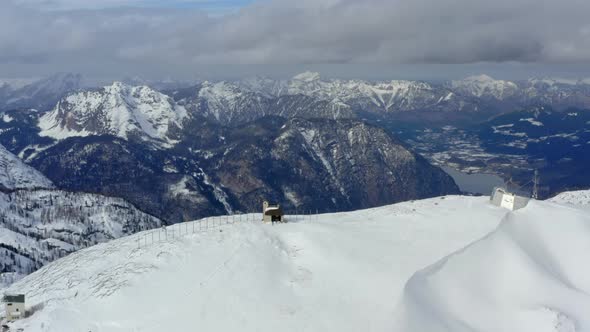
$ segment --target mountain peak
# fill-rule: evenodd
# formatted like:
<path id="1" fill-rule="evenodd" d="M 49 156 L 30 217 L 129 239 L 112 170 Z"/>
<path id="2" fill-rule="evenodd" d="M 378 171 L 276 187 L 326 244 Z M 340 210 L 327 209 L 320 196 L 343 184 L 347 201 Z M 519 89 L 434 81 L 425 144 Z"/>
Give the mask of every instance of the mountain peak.
<path id="1" fill-rule="evenodd" d="M 477 97 L 491 97 L 500 100 L 513 95 L 519 87 L 516 84 L 510 81 L 500 80 L 495 79 L 488 75 L 484 74 L 469 76 L 464 79 L 450 82 L 451 87 L 463 93 Z"/>
<path id="2" fill-rule="evenodd" d="M 294 76 L 292 80 L 296 80 L 308 82 L 317 81 L 321 79 L 321 77 L 320 73 L 316 72 L 307 71 L 302 73 L 301 73 Z"/>
<path id="3" fill-rule="evenodd" d="M 463 79 L 465 81 L 486 82 L 491 82 L 496 81 L 495 79 L 490 76 L 486 74 L 478 74 L 480 75 L 475 75 L 469 76 Z"/>
<path id="4" fill-rule="evenodd" d="M 127 139 L 131 133 L 137 133 L 144 137 L 170 142 L 168 135 L 170 127 L 181 127 L 182 121 L 187 115 L 184 108 L 175 104 L 171 98 L 146 86 L 133 87 L 121 82 L 117 81 L 97 91 L 83 91 L 68 95 L 57 104 L 52 111 L 40 118 L 39 126 L 42 130 L 41 135 L 61 139 L 74 136 L 103 135 L 112 135 Z"/>

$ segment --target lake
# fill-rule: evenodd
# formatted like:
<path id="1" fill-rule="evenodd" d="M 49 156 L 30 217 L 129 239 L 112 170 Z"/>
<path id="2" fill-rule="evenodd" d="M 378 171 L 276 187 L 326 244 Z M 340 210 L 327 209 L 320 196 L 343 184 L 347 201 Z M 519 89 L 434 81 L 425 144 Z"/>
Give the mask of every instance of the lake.
<path id="1" fill-rule="evenodd" d="M 477 194 L 490 195 L 494 187 L 500 186 L 504 186 L 504 181 L 501 177 L 492 174 L 476 173 L 472 173 L 470 174 L 461 172 L 455 169 L 444 166 L 440 167 L 451 176 L 462 191 Z"/>

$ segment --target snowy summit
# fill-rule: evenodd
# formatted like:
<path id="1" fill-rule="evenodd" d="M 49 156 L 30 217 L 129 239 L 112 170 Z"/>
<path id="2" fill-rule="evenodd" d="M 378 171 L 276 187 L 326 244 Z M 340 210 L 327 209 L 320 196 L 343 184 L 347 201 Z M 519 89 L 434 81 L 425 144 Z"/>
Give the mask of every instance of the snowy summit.
<path id="1" fill-rule="evenodd" d="M 133 134 L 149 139 L 153 139 L 169 143 L 173 142 L 170 134 L 173 128 L 181 128 L 183 119 L 187 116 L 186 110 L 181 106 L 176 105 L 171 98 L 146 86 L 130 86 L 120 82 L 116 82 L 97 91 L 87 91 L 75 93 L 65 97 L 55 106 L 53 110 L 40 118 L 39 124 L 42 136 L 48 136 L 59 140 L 70 137 L 96 135 L 112 135 L 126 139 Z"/>
<path id="2" fill-rule="evenodd" d="M 589 215 L 578 208 L 547 202 L 533 202 L 515 213 L 491 205 L 486 197 L 449 196 L 354 212 L 322 215 L 314 219 L 273 226 L 251 221 L 221 226 L 205 231 L 191 231 L 188 225 L 169 227 L 166 233 L 179 235 L 172 240 L 140 242 L 164 234 L 162 230 L 143 233 L 86 249 L 48 265 L 7 289 L 26 293 L 30 305 L 44 305 L 32 317 L 14 324 L 28 331 L 189 331 L 196 327 L 209 331 L 449 331 L 464 331 L 470 325 L 469 331 L 588 331 L 590 327 L 586 314 L 590 309 L 590 302 L 585 294 L 590 291 L 590 275 L 576 257 L 590 249 Z M 556 224 L 552 216 L 559 216 L 560 223 Z M 560 239 L 573 239 L 565 245 Z M 439 259 L 433 267 L 421 270 Z"/>

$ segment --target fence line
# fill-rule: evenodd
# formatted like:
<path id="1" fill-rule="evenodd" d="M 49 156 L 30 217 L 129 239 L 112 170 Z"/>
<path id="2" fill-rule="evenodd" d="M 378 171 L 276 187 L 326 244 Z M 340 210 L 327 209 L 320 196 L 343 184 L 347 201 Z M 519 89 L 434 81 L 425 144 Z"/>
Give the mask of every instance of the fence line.
<path id="1" fill-rule="evenodd" d="M 160 228 L 142 232 L 135 235 L 138 249 L 155 243 L 166 242 L 178 239 L 184 235 L 209 232 L 209 231 L 221 229 L 222 226 L 231 224 L 249 222 L 249 223 L 262 222 L 262 213 L 251 213 L 249 214 L 236 214 L 207 217 L 199 220 L 185 222 L 164 226 Z M 318 219 L 319 215 L 317 211 L 314 215 L 310 210 L 308 214 L 299 214 L 299 210 L 294 214 L 285 214 L 285 222 L 311 222 Z"/>

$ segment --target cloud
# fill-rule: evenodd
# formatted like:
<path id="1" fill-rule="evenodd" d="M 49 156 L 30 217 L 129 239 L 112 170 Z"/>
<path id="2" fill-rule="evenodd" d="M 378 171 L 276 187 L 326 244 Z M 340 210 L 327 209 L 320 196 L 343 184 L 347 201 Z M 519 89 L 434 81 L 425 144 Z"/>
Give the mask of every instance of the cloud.
<path id="1" fill-rule="evenodd" d="M 184 67 L 213 64 L 454 64 L 509 62 L 536 63 L 590 63 L 590 22 L 586 15 L 590 10 L 590 2 L 585 0 L 497 0 L 491 1 L 467 0 L 264 0 L 245 6 L 236 12 L 221 16 L 212 16 L 198 8 L 121 8 L 147 2 L 136 0 L 3 0 L 0 8 L 0 68 L 15 64 L 36 64 L 60 68 L 72 63 L 91 66 L 133 66 L 149 68 Z M 86 9 L 70 9 L 70 5 L 76 3 Z M 42 10 L 53 7 L 62 10 Z"/>
<path id="2" fill-rule="evenodd" d="M 147 7 L 188 8 L 198 8 L 210 10 L 213 9 L 222 9 L 235 8 L 248 3 L 252 0 L 12 0 L 17 4 L 32 8 L 36 8 L 44 10 L 53 10 L 57 11 L 70 10 L 79 10 L 115 8 L 143 8 Z"/>

